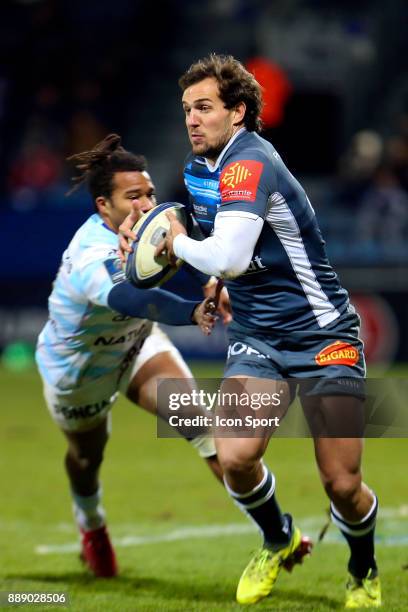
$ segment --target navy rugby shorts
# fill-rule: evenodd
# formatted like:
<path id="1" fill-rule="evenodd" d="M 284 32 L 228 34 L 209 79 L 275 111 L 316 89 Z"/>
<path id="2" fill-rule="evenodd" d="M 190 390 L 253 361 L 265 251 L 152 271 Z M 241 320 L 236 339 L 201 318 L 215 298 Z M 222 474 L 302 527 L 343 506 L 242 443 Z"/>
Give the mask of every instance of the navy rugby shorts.
<path id="1" fill-rule="evenodd" d="M 282 379 L 300 379 L 299 393 L 307 395 L 316 395 L 337 394 L 364 397 L 364 381 L 366 372 L 363 343 L 359 337 L 360 320 L 357 314 L 350 313 L 343 316 L 325 329 L 290 332 L 281 332 L 265 333 L 242 327 L 233 322 L 229 327 L 228 336 L 229 343 L 227 359 L 224 372 L 225 377 L 241 375 L 275 380 Z"/>

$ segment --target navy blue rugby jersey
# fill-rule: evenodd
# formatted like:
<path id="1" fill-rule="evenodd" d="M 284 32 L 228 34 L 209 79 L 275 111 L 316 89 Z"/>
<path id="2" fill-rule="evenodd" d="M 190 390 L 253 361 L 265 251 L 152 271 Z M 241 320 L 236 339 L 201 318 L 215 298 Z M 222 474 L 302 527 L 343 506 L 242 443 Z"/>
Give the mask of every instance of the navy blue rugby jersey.
<path id="1" fill-rule="evenodd" d="M 346 290 L 342 288 L 336 274 L 328 261 L 325 246 L 313 208 L 303 188 L 289 171 L 272 145 L 256 133 L 243 130 L 232 138 L 212 168 L 204 158 L 190 154 L 186 161 L 184 175 L 185 183 L 190 195 L 190 209 L 205 236 L 211 235 L 216 214 L 223 211 L 246 211 L 264 219 L 264 225 L 254 251 L 252 260 L 246 272 L 235 279 L 226 281 L 233 309 L 234 319 L 239 325 L 266 331 L 287 331 L 318 330 L 329 326 L 344 313 L 351 310 Z"/>

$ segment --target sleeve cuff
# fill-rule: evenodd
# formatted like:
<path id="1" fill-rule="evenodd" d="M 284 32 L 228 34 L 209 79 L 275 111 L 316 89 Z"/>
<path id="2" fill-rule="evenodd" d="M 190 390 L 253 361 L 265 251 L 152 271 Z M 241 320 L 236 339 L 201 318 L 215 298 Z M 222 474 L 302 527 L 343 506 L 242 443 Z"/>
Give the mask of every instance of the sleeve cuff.
<path id="1" fill-rule="evenodd" d="M 191 240 L 184 234 L 178 234 L 175 238 L 173 242 L 173 248 L 175 255 L 179 258 L 184 260 L 183 255 L 184 250 L 183 247 L 186 243 L 185 241 Z"/>

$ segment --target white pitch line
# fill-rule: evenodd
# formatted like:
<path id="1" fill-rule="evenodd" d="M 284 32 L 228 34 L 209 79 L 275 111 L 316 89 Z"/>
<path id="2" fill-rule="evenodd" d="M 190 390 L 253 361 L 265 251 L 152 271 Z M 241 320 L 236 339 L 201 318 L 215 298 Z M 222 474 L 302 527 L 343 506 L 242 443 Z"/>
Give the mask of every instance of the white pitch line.
<path id="1" fill-rule="evenodd" d="M 142 545 L 194 539 L 211 539 L 216 537 L 253 534 L 257 531 L 254 524 L 232 523 L 221 525 L 206 525 L 194 527 L 193 526 L 175 529 L 168 532 L 155 535 L 130 535 L 112 539 L 116 548 L 135 547 Z M 35 548 L 35 552 L 40 555 L 57 554 L 67 554 L 77 552 L 81 549 L 78 543 L 40 545 Z M 318 515 L 304 518 L 296 522 L 300 528 L 316 540 L 317 535 L 324 523 L 324 516 Z M 378 544 L 386 546 L 406 546 L 408 542 L 408 534 L 378 535 Z M 408 517 L 408 506 L 403 506 L 395 509 L 385 507 L 381 512 L 380 518 L 403 518 Z M 326 534 L 323 543 L 341 544 L 345 541 L 337 530 Z M 394 519 L 393 526 L 396 523 Z"/>
<path id="2" fill-rule="evenodd" d="M 224 536 L 253 533 L 256 529 L 250 524 L 238 524 L 218 525 L 180 528 L 169 532 L 151 536 L 125 536 L 121 538 L 114 538 L 113 542 L 116 547 L 130 547 L 153 543 L 168 542 L 193 538 L 212 538 L 220 536 Z M 38 545 L 34 551 L 38 554 L 67 553 L 74 552 L 80 549 L 79 545 L 71 543 L 63 545 Z"/>

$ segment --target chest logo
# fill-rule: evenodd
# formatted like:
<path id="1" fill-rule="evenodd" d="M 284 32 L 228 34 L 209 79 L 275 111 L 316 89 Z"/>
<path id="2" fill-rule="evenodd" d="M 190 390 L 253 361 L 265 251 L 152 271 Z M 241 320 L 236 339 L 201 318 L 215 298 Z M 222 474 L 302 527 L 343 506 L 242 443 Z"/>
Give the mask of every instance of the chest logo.
<path id="1" fill-rule="evenodd" d="M 252 176 L 252 174 L 247 167 L 243 165 L 238 162 L 234 163 L 236 164 L 231 164 L 223 175 L 222 182 L 225 186 L 229 187 L 234 188 L 243 181 Z"/>
<path id="2" fill-rule="evenodd" d="M 220 189 L 222 202 L 237 201 L 255 201 L 257 189 L 263 168 L 263 163 L 255 160 L 243 160 L 229 164 L 223 171 L 220 178 Z"/>

